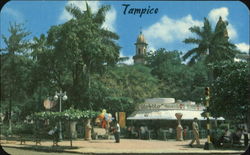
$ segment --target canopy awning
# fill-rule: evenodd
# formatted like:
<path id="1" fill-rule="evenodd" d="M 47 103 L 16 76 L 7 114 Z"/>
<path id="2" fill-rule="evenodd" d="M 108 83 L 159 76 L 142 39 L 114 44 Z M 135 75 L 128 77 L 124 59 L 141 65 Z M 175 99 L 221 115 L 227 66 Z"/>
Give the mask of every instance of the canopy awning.
<path id="1" fill-rule="evenodd" d="M 129 120 L 177 120 L 177 118 L 175 116 L 176 113 L 182 113 L 183 115 L 181 119 L 182 120 L 193 120 L 195 117 L 199 119 L 200 120 L 206 120 L 206 117 L 202 117 L 201 114 L 204 111 L 200 110 L 153 110 L 149 111 L 138 111 L 134 112 L 131 116 L 126 119 Z M 217 118 L 217 120 L 224 120 L 224 118 L 220 117 L 221 118 Z M 211 120 L 213 120 L 216 118 L 210 117 Z"/>

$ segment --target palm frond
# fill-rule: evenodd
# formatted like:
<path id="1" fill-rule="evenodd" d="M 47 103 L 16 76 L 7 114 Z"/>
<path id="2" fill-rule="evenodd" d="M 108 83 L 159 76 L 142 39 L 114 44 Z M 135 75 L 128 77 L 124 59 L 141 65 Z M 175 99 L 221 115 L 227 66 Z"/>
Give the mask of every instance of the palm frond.
<path id="1" fill-rule="evenodd" d="M 199 51 L 199 48 L 195 48 L 191 50 L 190 50 L 186 53 L 185 53 L 183 57 L 182 57 L 184 61 L 188 58 L 198 52 L 196 51 Z"/>
<path id="2" fill-rule="evenodd" d="M 71 4 L 71 5 L 66 6 L 65 8 L 74 18 L 79 19 L 82 17 L 82 12 L 79 7 L 75 6 Z"/>
<path id="3" fill-rule="evenodd" d="M 192 33 L 196 33 L 198 36 L 202 36 L 202 32 L 199 26 L 192 26 L 194 27 L 190 27 L 189 29 Z"/>
<path id="4" fill-rule="evenodd" d="M 187 43 L 200 44 L 201 42 L 201 40 L 200 39 L 192 38 L 188 38 L 186 39 L 182 42 Z"/>
<path id="5" fill-rule="evenodd" d="M 198 55 L 194 55 L 190 60 L 188 63 L 188 65 L 194 65 L 199 57 Z"/>
<path id="6" fill-rule="evenodd" d="M 208 19 L 206 18 L 204 18 L 204 23 L 203 30 L 205 33 L 203 34 L 211 34 L 212 32 L 212 28 L 210 23 Z"/>
<path id="7" fill-rule="evenodd" d="M 86 11 L 85 12 L 88 17 L 91 17 L 92 15 L 92 11 L 87 2 L 86 3 Z"/>
<path id="8" fill-rule="evenodd" d="M 100 32 L 103 37 L 106 37 L 111 38 L 117 40 L 119 39 L 119 37 L 116 33 L 103 29 L 102 28 Z"/>
<path id="9" fill-rule="evenodd" d="M 107 12 L 108 11 L 109 11 L 111 7 L 108 5 L 104 6 L 102 6 L 95 15 L 94 20 L 96 22 L 100 24 L 103 24 L 105 21 L 105 16 Z"/>

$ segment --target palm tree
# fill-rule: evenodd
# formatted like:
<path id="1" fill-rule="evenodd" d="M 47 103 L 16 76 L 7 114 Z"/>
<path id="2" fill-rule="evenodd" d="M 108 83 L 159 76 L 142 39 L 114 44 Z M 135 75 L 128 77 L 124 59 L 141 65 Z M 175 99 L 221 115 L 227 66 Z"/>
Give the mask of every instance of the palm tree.
<path id="1" fill-rule="evenodd" d="M 2 49 L 0 49 L 1 63 L 1 99 L 4 101 L 8 99 L 9 101 L 8 116 L 9 124 L 9 128 L 10 134 L 12 131 L 12 109 L 13 104 L 17 101 L 20 103 L 21 102 L 20 98 L 24 98 L 22 93 L 24 93 L 22 90 L 25 83 L 25 81 L 23 76 L 25 75 L 21 71 L 25 69 L 24 64 L 28 62 L 26 57 L 25 57 L 29 48 L 29 41 L 25 39 L 30 33 L 25 28 L 23 24 L 19 24 L 15 23 L 14 24 L 10 23 L 9 31 L 11 36 L 7 37 L 3 35 L 3 37 L 2 35 L 3 40 L 6 45 L 6 47 Z M 3 96 L 6 95 L 6 98 Z"/>
<path id="2" fill-rule="evenodd" d="M 77 37 L 87 37 L 86 41 L 87 41 L 88 45 L 87 45 L 83 43 L 80 45 L 82 55 L 82 59 L 83 59 L 86 66 L 86 68 L 89 72 L 96 71 L 96 69 L 101 68 L 102 68 L 104 62 L 105 63 L 110 64 L 114 64 L 118 62 L 119 60 L 119 50 L 120 48 L 114 40 L 118 40 L 119 36 L 115 33 L 108 30 L 102 27 L 102 26 L 105 21 L 105 17 L 106 13 L 110 8 L 110 6 L 101 6 L 97 12 L 96 13 L 92 13 L 91 9 L 86 2 L 86 11 L 82 11 L 77 7 L 72 5 L 68 6 L 66 6 L 66 10 L 73 16 L 73 18 L 78 25 L 83 25 L 87 27 L 84 27 L 80 28 L 79 36 Z M 98 60 L 102 59 L 102 61 Z"/>
<path id="3" fill-rule="evenodd" d="M 103 68 L 107 65 L 112 65 L 116 64 L 119 60 L 119 50 L 120 48 L 115 41 L 119 39 L 119 36 L 115 33 L 108 30 L 102 27 L 102 26 L 105 21 L 105 17 L 106 13 L 111 7 L 107 5 L 100 7 L 96 13 L 93 13 L 91 9 L 86 2 L 86 11 L 81 11 L 80 8 L 72 5 L 66 6 L 66 10 L 74 17 L 70 22 L 76 25 L 77 30 L 76 37 L 81 39 L 79 47 L 79 54 L 85 67 L 85 70 L 87 74 L 89 79 L 88 78 L 89 87 L 90 89 L 90 74 L 94 72 L 102 72 Z M 77 27 L 80 25 L 82 27 Z"/>
<path id="4" fill-rule="evenodd" d="M 189 63 L 189 64 L 193 64 L 202 58 L 207 54 L 207 51 L 211 51 L 212 47 L 213 49 L 213 43 L 212 45 L 213 39 L 212 41 L 213 35 L 213 33 L 211 25 L 207 18 L 204 18 L 204 26 L 201 28 L 197 26 L 194 26 L 188 29 L 193 33 L 194 33 L 199 37 L 197 38 L 188 38 L 183 41 L 184 43 L 191 44 L 196 44 L 199 46 L 195 48 L 188 51 L 183 57 L 184 60 L 190 58 Z"/>
<path id="5" fill-rule="evenodd" d="M 31 44 L 31 46 L 32 50 L 33 50 L 31 54 L 32 58 L 36 61 L 38 61 L 38 60 L 41 55 L 42 54 L 46 51 L 47 43 L 47 39 L 45 35 L 43 33 L 42 35 L 41 33 L 40 38 L 36 37 L 33 38 L 34 43 Z"/>
<path id="6" fill-rule="evenodd" d="M 197 38 L 188 38 L 183 41 L 185 43 L 190 44 L 196 44 L 199 46 L 195 48 L 188 51 L 183 57 L 184 60 L 190 58 L 189 62 L 187 63 L 192 64 L 202 59 L 205 59 L 205 63 L 207 66 L 207 64 L 216 62 L 224 60 L 233 60 L 234 57 L 237 52 L 235 45 L 229 42 L 228 38 L 229 39 L 226 27 L 228 23 L 223 21 L 221 17 L 220 17 L 218 22 L 217 22 L 215 30 L 213 31 L 210 23 L 208 19 L 204 18 L 204 26 L 201 28 L 197 26 L 191 27 L 189 30 L 193 33 L 194 33 L 199 37 Z"/>
<path id="7" fill-rule="evenodd" d="M 72 77 L 72 80 L 68 81 L 69 96 L 71 96 L 71 100 L 70 102 L 80 109 L 93 109 L 93 103 L 90 97 L 92 92 L 91 89 L 91 79 L 94 73 L 103 73 L 108 65 L 113 65 L 117 63 L 119 59 L 119 50 L 120 48 L 117 44 L 116 40 L 118 40 L 120 36 L 102 27 L 105 21 L 105 17 L 106 13 L 110 8 L 110 6 L 101 6 L 96 13 L 93 13 L 91 9 L 86 2 L 86 10 L 82 11 L 79 7 L 72 5 L 66 6 L 66 10 L 74 17 L 65 23 L 51 28 L 48 35 L 48 43 L 53 46 L 56 54 L 56 58 L 59 62 L 63 62 L 65 65 L 65 72 L 67 76 Z"/>

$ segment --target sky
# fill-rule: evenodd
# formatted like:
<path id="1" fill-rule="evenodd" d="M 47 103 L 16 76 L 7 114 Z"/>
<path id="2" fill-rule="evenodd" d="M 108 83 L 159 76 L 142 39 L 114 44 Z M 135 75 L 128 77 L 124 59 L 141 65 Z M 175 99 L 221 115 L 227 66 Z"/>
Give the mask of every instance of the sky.
<path id="1" fill-rule="evenodd" d="M 129 64 L 133 64 L 133 60 L 132 58 L 135 54 L 135 42 L 141 30 L 148 44 L 148 51 L 152 50 L 156 50 L 160 48 L 164 48 L 168 50 L 177 50 L 184 53 L 196 46 L 183 43 L 184 38 L 195 37 L 188 29 L 193 26 L 203 26 L 204 17 L 208 18 L 214 28 L 220 16 L 229 23 L 227 27 L 230 41 L 236 45 L 238 49 L 244 52 L 249 52 L 249 22 L 249 10 L 242 2 L 238 1 L 170 1 L 88 1 L 88 3 L 94 12 L 102 5 L 110 5 L 111 9 L 106 13 L 106 20 L 103 27 L 118 34 L 120 38 L 117 43 L 122 47 L 120 51 L 120 56 L 128 56 L 130 59 L 125 63 Z M 31 39 L 36 36 L 38 37 L 42 34 L 47 34 L 47 33 L 51 26 L 65 23 L 67 21 L 73 17 L 65 10 L 65 6 L 72 4 L 77 6 L 82 10 L 86 9 L 85 1 L 20 1 L 11 1 L 4 5 L 1 11 L 0 20 L 0 34 L 8 37 L 10 35 L 8 31 L 9 23 L 23 23 L 27 30 L 31 32 L 27 39 Z M 153 14 L 129 14 L 129 9 L 133 8 L 144 9 L 154 9 L 152 13 Z M 6 47 L 1 37 L 1 48 Z M 124 4 L 128 4 L 129 5 L 126 11 Z M 157 9 L 157 13 L 153 12 Z"/>

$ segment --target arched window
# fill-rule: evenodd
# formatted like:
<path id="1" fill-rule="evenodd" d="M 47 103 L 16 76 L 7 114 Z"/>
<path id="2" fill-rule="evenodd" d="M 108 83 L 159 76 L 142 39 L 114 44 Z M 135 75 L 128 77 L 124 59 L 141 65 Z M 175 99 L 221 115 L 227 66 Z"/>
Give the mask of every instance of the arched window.
<path id="1" fill-rule="evenodd" d="M 138 53 L 140 56 L 141 52 L 141 49 L 139 47 L 138 49 Z"/>

